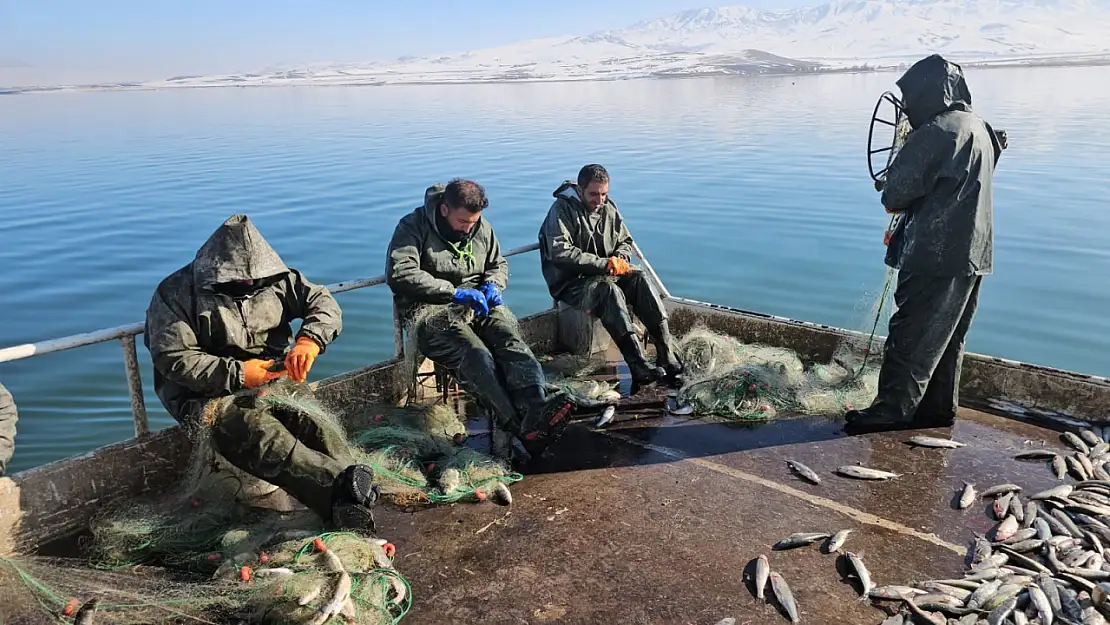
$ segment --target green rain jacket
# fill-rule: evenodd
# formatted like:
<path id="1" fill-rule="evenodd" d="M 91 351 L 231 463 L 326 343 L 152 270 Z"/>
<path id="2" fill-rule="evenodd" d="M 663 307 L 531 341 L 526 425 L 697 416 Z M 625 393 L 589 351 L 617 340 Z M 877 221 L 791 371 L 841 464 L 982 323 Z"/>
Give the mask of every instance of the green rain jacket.
<path id="1" fill-rule="evenodd" d="M 436 184 L 426 189 L 424 205 L 401 218 L 396 227 L 389 245 L 386 263 L 386 280 L 393 293 L 400 314 L 404 319 L 420 304 L 442 305 L 452 303 L 456 288 L 476 288 L 485 282 L 491 282 L 504 291 L 508 281 L 508 262 L 502 255 L 496 234 L 484 216 L 473 226 L 468 236 L 458 243 L 453 243 L 440 234 L 436 218 L 446 185 Z"/>
<path id="2" fill-rule="evenodd" d="M 587 276 L 606 275 L 608 268 L 608 257 L 620 257 L 630 261 L 633 255 L 632 238 L 617 207 L 611 198 L 593 214 L 582 201 L 578 185 L 570 181 L 566 181 L 553 192 L 555 199 L 538 233 L 542 273 L 551 295 L 557 299 L 568 284 Z"/>
<path id="3" fill-rule="evenodd" d="M 293 338 L 292 319 L 303 319 L 296 337 L 309 336 L 321 346 L 321 354 L 342 330 L 341 308 L 326 287 L 309 282 L 298 270 L 288 268 L 245 215 L 234 215 L 221 225 L 199 249 L 194 260 L 164 279 L 158 286 L 147 309 L 144 340 L 153 360 L 155 390 L 168 412 L 183 424 L 199 416 L 200 410 L 209 399 L 228 395 L 244 387 L 242 361 L 257 358 L 282 359 Z M 213 291 L 213 285 L 248 279 L 260 281 L 253 291 L 237 298 Z"/>

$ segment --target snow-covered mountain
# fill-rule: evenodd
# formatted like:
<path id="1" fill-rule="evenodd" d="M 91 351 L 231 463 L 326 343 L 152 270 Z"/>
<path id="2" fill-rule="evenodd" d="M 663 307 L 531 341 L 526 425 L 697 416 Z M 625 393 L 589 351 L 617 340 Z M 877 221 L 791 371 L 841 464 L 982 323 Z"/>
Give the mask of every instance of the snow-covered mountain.
<path id="1" fill-rule="evenodd" d="M 114 88 L 156 88 L 210 86 L 427 83 L 536 80 L 576 80 L 728 74 L 805 72 L 901 65 L 936 51 L 962 63 L 988 62 L 992 64 L 1044 62 L 1046 56 L 1068 57 L 1088 62 L 1110 62 L 1110 0 L 838 0 L 820 5 L 780 11 L 764 11 L 738 5 L 687 11 L 619 29 L 584 35 L 537 39 L 472 52 L 352 64 L 319 64 L 278 72 L 200 77 L 180 77 L 138 85 L 119 85 Z"/>

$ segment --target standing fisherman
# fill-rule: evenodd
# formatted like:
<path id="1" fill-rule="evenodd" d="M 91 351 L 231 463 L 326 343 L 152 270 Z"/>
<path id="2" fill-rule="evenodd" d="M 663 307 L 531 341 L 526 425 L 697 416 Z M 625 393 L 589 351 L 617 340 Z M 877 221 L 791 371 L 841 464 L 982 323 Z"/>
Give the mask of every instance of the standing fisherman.
<path id="1" fill-rule="evenodd" d="M 869 408 L 846 413 L 847 431 L 851 433 L 921 427 L 951 426 L 956 418 L 960 372 L 966 336 L 976 311 L 982 278 L 993 272 L 992 182 L 996 163 L 1006 146 L 1005 133 L 997 133 L 971 109 L 971 96 L 960 66 L 934 54 L 916 62 L 897 82 L 912 131 L 891 164 L 882 187 L 882 203 L 888 212 L 905 214 L 890 238 L 885 263 L 899 271 L 894 299 L 897 309 L 890 321 L 876 399 Z"/>
<path id="2" fill-rule="evenodd" d="M 16 424 L 18 417 L 16 406 L 13 398 L 9 391 L 0 383 L 0 476 L 4 475 L 7 464 L 13 456 L 16 431 Z"/>

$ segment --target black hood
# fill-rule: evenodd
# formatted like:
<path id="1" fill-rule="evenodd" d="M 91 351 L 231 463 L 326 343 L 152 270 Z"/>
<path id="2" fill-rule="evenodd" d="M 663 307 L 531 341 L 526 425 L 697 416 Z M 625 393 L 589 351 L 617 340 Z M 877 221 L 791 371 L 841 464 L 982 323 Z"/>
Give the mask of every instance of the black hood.
<path id="1" fill-rule="evenodd" d="M 927 123 L 941 113 L 952 110 L 971 111 L 972 98 L 960 65 L 946 60 L 935 53 L 919 61 L 909 68 L 896 83 L 902 93 L 903 104 L 912 127 L 916 129 Z"/>

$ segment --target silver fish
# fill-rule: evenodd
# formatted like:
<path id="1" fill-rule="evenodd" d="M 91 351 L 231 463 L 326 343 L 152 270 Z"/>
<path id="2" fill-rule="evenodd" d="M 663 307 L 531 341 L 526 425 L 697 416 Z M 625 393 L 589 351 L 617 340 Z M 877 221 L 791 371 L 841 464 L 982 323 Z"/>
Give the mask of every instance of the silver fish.
<path id="1" fill-rule="evenodd" d="M 92 625 L 94 621 L 94 618 L 99 602 L 98 598 L 93 598 L 84 604 L 77 613 L 74 620 L 74 625 Z"/>
<path id="2" fill-rule="evenodd" d="M 996 497 L 1003 494 L 1014 492 L 1022 492 L 1022 487 L 1012 484 L 1001 484 L 991 487 L 982 493 L 982 498 Z"/>
<path id="3" fill-rule="evenodd" d="M 1061 480 L 1065 477 L 1067 470 L 1066 462 L 1062 456 L 1056 455 L 1051 459 L 1051 467 L 1055 476 Z"/>
<path id="4" fill-rule="evenodd" d="M 754 582 L 756 590 L 756 598 L 760 600 L 766 600 L 764 590 L 768 580 L 770 571 L 768 558 L 764 555 L 759 555 L 756 562 Z"/>
<path id="5" fill-rule="evenodd" d="M 786 611 L 792 623 L 800 623 L 800 617 L 795 599 L 789 586 L 779 573 L 772 571 L 769 576 L 773 592 L 781 605 Z"/>
<path id="6" fill-rule="evenodd" d="M 1085 473 L 1090 477 L 1094 477 L 1094 468 L 1092 463 L 1087 455 L 1076 452 L 1073 456 L 1083 467 Z"/>
<path id="7" fill-rule="evenodd" d="M 1018 531 L 1019 525 L 1015 517 L 1011 516 L 1006 516 L 995 528 L 994 534 L 997 541 L 1003 541 L 1013 536 Z"/>
<path id="8" fill-rule="evenodd" d="M 996 520 L 1003 520 L 1009 512 L 1010 502 L 1014 495 L 1014 493 L 1005 493 L 994 500 L 992 507 L 992 511 Z"/>
<path id="9" fill-rule="evenodd" d="M 1034 501 L 1030 501 L 1025 504 L 1024 513 L 1024 519 L 1022 522 L 1022 528 L 1032 527 L 1038 515 L 1038 509 Z"/>
<path id="10" fill-rule="evenodd" d="M 1037 530 L 1034 528 L 1027 528 L 1023 529 L 1019 529 L 1014 535 L 1007 539 L 998 543 L 999 544 L 1012 545 L 1019 542 L 1031 539 L 1037 536 Z"/>
<path id="11" fill-rule="evenodd" d="M 1017 606 L 1017 597 L 1010 597 L 1002 602 L 991 610 L 987 617 L 987 621 L 988 625 L 1001 625 L 1006 622 L 1009 617 L 1015 610 Z"/>
<path id="12" fill-rule="evenodd" d="M 974 485 L 965 481 L 963 490 L 957 504 L 957 509 L 966 509 L 975 501 L 976 495 Z"/>
<path id="13" fill-rule="evenodd" d="M 1037 611 L 1043 624 L 1046 625 L 1052 625 L 1054 618 L 1053 608 L 1043 590 L 1038 585 L 1031 585 L 1028 589 L 1028 593 L 1032 604 Z"/>
<path id="14" fill-rule="evenodd" d="M 974 591 L 967 601 L 966 606 L 971 609 L 979 609 L 986 600 L 995 594 L 1002 585 L 1004 581 L 995 579 L 984 584 Z"/>
<path id="15" fill-rule="evenodd" d="M 837 531 L 828 541 L 826 553 L 831 553 L 838 552 L 845 542 L 848 536 L 853 530 L 849 529 Z"/>
<path id="16" fill-rule="evenodd" d="M 1080 438 L 1088 445 L 1092 447 L 1096 446 L 1104 442 L 1100 436 L 1096 435 L 1091 429 L 1082 429 L 1079 433 Z"/>
<path id="17" fill-rule="evenodd" d="M 926 591 L 906 586 L 892 585 L 873 588 L 868 596 L 873 599 L 894 600 L 900 600 L 905 596 L 917 596 L 926 594 Z"/>
<path id="18" fill-rule="evenodd" d="M 828 538 L 832 535 L 828 533 L 794 533 L 788 537 L 779 541 L 772 546 L 772 550 L 782 550 L 805 546 Z"/>
<path id="19" fill-rule="evenodd" d="M 947 448 L 952 449 L 966 447 L 965 443 L 953 440 L 921 435 L 915 435 L 908 440 L 915 445 L 924 447 L 939 448 Z"/>
<path id="20" fill-rule="evenodd" d="M 1074 489 L 1073 486 L 1065 484 L 1030 495 L 1028 499 L 1035 500 L 1040 500 L 1052 498 L 1066 498 L 1071 495 Z"/>
<path id="21" fill-rule="evenodd" d="M 878 470 L 860 466 L 852 465 L 846 465 L 837 468 L 836 472 L 843 476 L 852 478 L 868 480 L 886 480 L 900 477 L 900 474 Z"/>
<path id="22" fill-rule="evenodd" d="M 1025 511 L 1020 498 L 1017 494 L 1015 494 L 1010 501 L 1009 512 L 1012 515 L 1017 519 L 1019 523 L 1024 523 Z"/>
<path id="23" fill-rule="evenodd" d="M 791 460 L 786 460 L 789 467 L 802 477 L 815 484 L 820 484 L 822 479 L 811 469 L 807 466 L 799 462 Z"/>
<path id="24" fill-rule="evenodd" d="M 1082 463 L 1073 456 L 1066 456 L 1064 459 L 1069 471 L 1079 480 L 1086 480 L 1091 477 L 1087 472 Z"/>
<path id="25" fill-rule="evenodd" d="M 969 597 L 972 591 L 968 589 L 961 588 L 937 581 L 929 581 L 920 584 L 921 588 L 927 591 L 945 594 L 955 598 L 963 602 Z"/>
<path id="26" fill-rule="evenodd" d="M 1089 453 L 1090 449 L 1088 445 L 1081 439 L 1073 433 L 1069 431 L 1065 431 L 1060 436 L 1061 440 L 1066 444 L 1074 449 L 1083 453 Z"/>
<path id="27" fill-rule="evenodd" d="M 862 590 L 860 594 L 861 598 L 867 598 L 871 590 L 875 585 L 871 580 L 870 574 L 860 557 L 852 552 L 847 552 L 845 554 L 857 577 L 860 581 Z"/>

